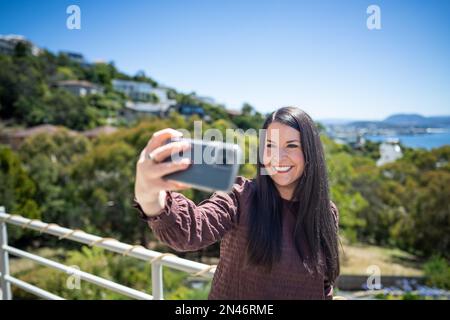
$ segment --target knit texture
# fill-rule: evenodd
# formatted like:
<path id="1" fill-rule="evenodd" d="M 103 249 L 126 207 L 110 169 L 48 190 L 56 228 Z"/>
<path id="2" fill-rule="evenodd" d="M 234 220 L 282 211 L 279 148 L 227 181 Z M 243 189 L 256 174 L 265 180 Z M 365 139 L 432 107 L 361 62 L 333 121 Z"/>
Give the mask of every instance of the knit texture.
<path id="1" fill-rule="evenodd" d="M 151 228 L 158 239 L 176 251 L 197 251 L 220 240 L 220 259 L 212 283 L 208 299 L 224 299 L 228 300 L 243 299 L 273 300 L 278 299 L 331 299 L 333 294 L 333 288 L 330 281 L 322 274 L 311 274 L 304 266 L 294 244 L 294 232 L 296 209 L 296 202 L 283 200 L 283 224 L 281 256 L 280 260 L 274 263 L 271 271 L 267 272 L 262 266 L 246 265 L 245 260 L 247 241 L 248 223 L 246 218 L 248 214 L 255 185 L 254 180 L 238 176 L 232 189 L 229 193 L 217 192 L 197 205 L 180 193 L 167 191 L 166 196 L 166 204 L 159 215 L 154 217 L 146 217 L 135 200 L 134 205 Z M 331 202 L 331 206 L 337 226 L 339 214 L 335 205 Z"/>

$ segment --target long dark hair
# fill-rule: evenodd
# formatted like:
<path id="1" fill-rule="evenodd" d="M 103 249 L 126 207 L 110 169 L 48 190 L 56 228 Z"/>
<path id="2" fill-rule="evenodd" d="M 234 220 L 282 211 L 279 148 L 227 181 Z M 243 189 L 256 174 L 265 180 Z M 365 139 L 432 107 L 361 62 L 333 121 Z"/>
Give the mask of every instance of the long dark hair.
<path id="1" fill-rule="evenodd" d="M 262 128 L 266 130 L 272 122 L 277 122 L 296 129 L 300 135 L 300 141 L 305 160 L 305 166 L 304 171 L 294 191 L 293 198 L 298 200 L 298 211 L 294 234 L 294 243 L 304 266 L 311 272 L 323 273 L 332 283 L 339 273 L 338 231 L 336 227 L 336 221 L 331 208 L 327 173 L 323 149 L 318 130 L 310 116 L 300 109 L 295 107 L 283 107 L 269 115 Z M 256 185 L 249 217 L 249 224 L 247 254 L 247 262 L 267 267 L 271 271 L 273 263 L 280 259 L 282 232 L 282 200 L 270 176 L 261 173 L 263 168 L 261 148 L 265 148 L 265 134 L 260 135 L 257 169 Z"/>

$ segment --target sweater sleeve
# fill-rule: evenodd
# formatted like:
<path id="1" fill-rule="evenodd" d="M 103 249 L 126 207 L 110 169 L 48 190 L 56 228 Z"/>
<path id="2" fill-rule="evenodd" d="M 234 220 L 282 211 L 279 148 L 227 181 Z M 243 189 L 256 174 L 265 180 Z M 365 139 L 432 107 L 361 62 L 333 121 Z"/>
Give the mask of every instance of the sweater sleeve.
<path id="1" fill-rule="evenodd" d="M 221 192 L 216 192 L 208 199 L 204 200 L 197 205 L 192 201 L 180 193 L 167 191 L 166 194 L 166 204 L 159 215 L 145 218 L 148 224 L 155 234 L 158 239 L 173 249 L 181 252 L 186 251 L 195 251 L 211 245 L 221 239 L 235 224 L 239 220 L 240 206 L 240 202 L 244 194 L 249 191 L 249 179 L 239 176 L 229 193 Z M 140 210 L 139 205 L 134 206 Z"/>

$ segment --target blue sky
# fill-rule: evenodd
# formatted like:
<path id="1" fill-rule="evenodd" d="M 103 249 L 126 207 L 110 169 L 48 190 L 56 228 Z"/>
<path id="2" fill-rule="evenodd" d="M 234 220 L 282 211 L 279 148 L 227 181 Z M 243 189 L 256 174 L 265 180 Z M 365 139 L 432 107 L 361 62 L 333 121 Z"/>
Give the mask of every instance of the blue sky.
<path id="1" fill-rule="evenodd" d="M 284 105 L 298 105 L 317 118 L 381 119 L 395 113 L 419 113 L 425 115 L 442 115 L 450 113 L 450 1 L 362 0 L 293 1 L 175 0 L 82 1 L 50 0 L 0 0 L 0 34 L 22 34 L 40 46 L 52 51 L 67 50 L 81 52 L 90 60 L 114 61 L 118 68 L 130 74 L 142 70 L 159 82 L 187 93 L 193 91 L 200 95 L 210 96 L 234 109 L 240 108 L 243 102 L 248 102 L 262 112 L 267 112 Z M 75 3 L 81 7 L 81 30 L 66 29 L 66 7 Z M 381 30 L 368 30 L 366 26 L 367 6 L 377 4 L 381 10 Z"/>

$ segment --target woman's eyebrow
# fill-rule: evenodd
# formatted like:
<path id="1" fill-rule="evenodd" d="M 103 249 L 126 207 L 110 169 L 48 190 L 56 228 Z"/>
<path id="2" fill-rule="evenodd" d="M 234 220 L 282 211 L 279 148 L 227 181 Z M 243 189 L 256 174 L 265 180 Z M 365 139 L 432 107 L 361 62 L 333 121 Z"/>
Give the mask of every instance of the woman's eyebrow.
<path id="1" fill-rule="evenodd" d="M 285 143 L 296 142 L 301 142 L 297 139 L 293 140 L 290 140 Z M 275 142 L 269 139 L 266 140 L 269 142 Z"/>

